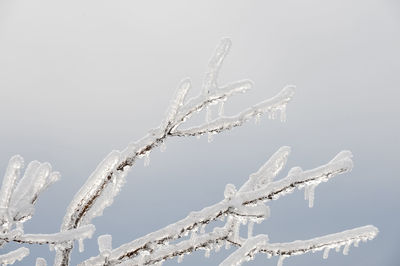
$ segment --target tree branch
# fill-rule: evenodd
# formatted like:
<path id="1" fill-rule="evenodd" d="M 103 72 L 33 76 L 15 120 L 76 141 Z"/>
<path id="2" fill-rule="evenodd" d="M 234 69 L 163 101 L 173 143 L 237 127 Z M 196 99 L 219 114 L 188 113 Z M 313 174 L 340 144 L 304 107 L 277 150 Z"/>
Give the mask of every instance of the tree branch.
<path id="1" fill-rule="evenodd" d="M 350 157 L 337 157 L 343 153 L 339 153 L 335 158 L 325 165 L 307 171 L 297 172 L 290 171 L 288 176 L 280 180 L 265 185 L 256 190 L 233 193 L 225 193 L 227 197 L 218 203 L 203 209 L 199 211 L 190 213 L 187 217 L 173 224 L 123 245 L 111 251 L 109 261 L 122 261 L 137 256 L 140 252 L 153 250 L 155 246 L 160 246 L 164 245 L 169 241 L 180 238 L 215 220 L 228 216 L 243 218 L 250 220 L 258 221 L 268 216 L 268 208 L 253 206 L 259 203 L 274 200 L 293 191 L 295 187 L 302 188 L 310 184 L 317 185 L 328 180 L 338 174 L 351 170 L 352 162 Z M 283 161 L 280 158 L 287 156 L 288 147 L 283 147 L 276 152 L 268 162 Z M 104 259 L 98 256 L 85 261 L 83 265 L 99 264 Z M 259 175 L 253 175 L 250 177 L 263 179 L 261 173 L 268 175 L 271 171 L 266 171 L 263 167 L 258 171 Z M 243 187 L 248 187 L 248 181 Z"/>
<path id="2" fill-rule="evenodd" d="M 297 255 L 301 255 L 311 251 L 315 252 L 316 251 L 324 250 L 323 256 L 325 260 L 328 256 L 329 250 L 334 248 L 338 250 L 341 246 L 345 246 L 343 254 L 347 255 L 349 247 L 353 244 L 357 247 L 360 241 L 365 241 L 374 239 L 378 233 L 378 229 L 372 225 L 368 225 L 341 232 L 307 240 L 299 240 L 287 243 L 268 243 L 268 237 L 265 235 L 261 235 L 248 239 L 244 244 L 221 263 L 220 266 L 240 265 L 244 262 L 253 259 L 255 254 L 260 252 L 265 253 L 270 257 L 273 256 L 281 256 L 282 258 Z"/>
<path id="3" fill-rule="evenodd" d="M 155 148 L 165 142 L 168 137 L 175 136 L 198 135 L 194 134 L 179 133 L 176 128 L 183 123 L 193 114 L 213 104 L 221 103 L 234 94 L 245 92 L 252 86 L 252 82 L 245 80 L 229 84 L 218 89 L 216 80 L 223 61 L 230 49 L 230 39 L 223 39 L 210 61 L 203 85 L 203 93 L 185 103 L 186 96 L 191 85 L 188 79 L 182 81 L 168 110 L 166 117 L 159 127 L 153 130 L 140 140 L 131 144 L 121 152 L 113 151 L 100 164 L 75 196 L 68 207 L 61 226 L 61 231 L 69 230 L 91 222 L 92 218 L 102 214 L 104 208 L 110 205 L 124 183 L 126 175 L 137 159 L 147 156 Z M 214 133 L 229 129 L 242 124 L 250 118 L 268 111 L 273 113 L 279 109 L 283 113 L 287 103 L 293 96 L 293 87 L 282 90 L 280 94 L 245 111 L 238 117 L 229 119 L 229 123 L 219 130 L 214 128 L 219 125 L 214 122 L 206 123 L 205 127 L 214 129 L 205 131 Z M 69 255 L 74 243 L 70 243 L 69 247 L 64 247 L 57 250 L 55 265 L 69 265 Z"/>

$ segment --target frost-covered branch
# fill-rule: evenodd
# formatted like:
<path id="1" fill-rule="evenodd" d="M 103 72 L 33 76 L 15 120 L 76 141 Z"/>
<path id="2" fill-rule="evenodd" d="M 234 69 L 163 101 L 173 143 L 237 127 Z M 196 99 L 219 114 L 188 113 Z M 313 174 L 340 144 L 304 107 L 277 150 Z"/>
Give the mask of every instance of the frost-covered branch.
<path id="1" fill-rule="evenodd" d="M 319 251 L 324 250 L 323 254 L 323 258 L 327 260 L 330 249 L 336 249 L 337 252 L 344 245 L 343 254 L 347 255 L 350 247 L 353 243 L 356 248 L 360 241 L 365 241 L 374 239 L 378 233 L 378 229 L 373 226 L 369 225 L 337 233 L 315 238 L 308 240 L 299 240 L 287 243 L 268 243 L 268 235 L 259 235 L 249 239 L 238 249 L 220 264 L 220 266 L 225 266 L 240 265 L 244 262 L 253 259 L 256 253 L 266 253 L 269 258 L 273 256 L 280 256 L 279 262 L 282 263 L 284 258 L 296 255 L 301 255 L 311 251 Z"/>
<path id="2" fill-rule="evenodd" d="M 293 87 L 287 87 L 274 97 L 253 106 L 243 111 L 239 115 L 232 117 L 224 117 L 220 111 L 219 117 L 211 121 L 210 106 L 216 104 L 222 104 L 232 95 L 245 92 L 251 88 L 252 82 L 247 80 L 243 80 L 231 83 L 225 86 L 219 87 L 217 83 L 217 78 L 223 61 L 230 49 L 231 43 L 230 39 L 223 39 L 210 60 L 200 95 L 186 102 L 186 97 L 191 85 L 190 79 L 186 79 L 181 82 L 167 112 L 166 117 L 159 127 L 155 128 L 139 141 L 132 143 L 122 151 L 113 151 L 99 165 L 80 190 L 74 197 L 68 208 L 61 227 L 61 231 L 69 230 L 91 222 L 94 217 L 101 215 L 104 209 L 112 203 L 113 198 L 124 184 L 126 175 L 137 159 L 145 157 L 145 162 L 148 162 L 148 157 L 151 151 L 158 146 L 165 143 L 166 139 L 173 136 L 193 136 L 207 133 L 211 135 L 241 125 L 252 117 L 258 118 L 261 114 L 269 112 L 272 119 L 276 111 L 280 110 L 283 116 L 287 104 L 291 99 L 294 92 Z M 178 129 L 187 119 L 206 107 L 206 123 L 194 128 L 183 130 Z M 69 254 L 74 244 L 70 243 L 68 245 L 58 246 L 55 265 L 67 265 L 69 260 Z"/>

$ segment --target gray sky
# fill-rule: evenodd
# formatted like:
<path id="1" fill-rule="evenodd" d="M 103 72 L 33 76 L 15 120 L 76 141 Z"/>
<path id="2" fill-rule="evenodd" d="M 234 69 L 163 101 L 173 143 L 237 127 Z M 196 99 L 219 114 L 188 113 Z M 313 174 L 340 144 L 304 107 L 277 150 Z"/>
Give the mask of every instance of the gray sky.
<path id="1" fill-rule="evenodd" d="M 400 3 L 394 0 L 324 1 L 26 1 L 0 1 L 0 167 L 4 172 L 9 156 L 19 153 L 28 161 L 36 159 L 50 162 L 63 178 L 40 198 L 34 218 L 25 225 L 27 233 L 49 233 L 58 231 L 66 208 L 75 193 L 99 162 L 113 149 L 122 149 L 128 143 L 141 137 L 160 122 L 173 92 L 181 79 L 190 75 L 194 85 L 193 95 L 198 92 L 207 62 L 219 40 L 228 36 L 233 40 L 233 48 L 220 76 L 221 83 L 247 78 L 255 82 L 255 90 L 232 99 L 225 111 L 232 114 L 249 105 L 273 95 L 288 83 L 298 85 L 295 97 L 288 107 L 288 122 L 282 123 L 262 118 L 260 126 L 251 122 L 238 129 L 218 135 L 210 145 L 205 138 L 169 139 L 165 153 L 155 151 L 151 156 L 150 167 L 145 168 L 140 161 L 129 175 L 127 183 L 111 208 L 106 209 L 103 216 L 94 220 L 97 229 L 95 238 L 86 242 L 85 254 L 73 253 L 73 265 L 97 253 L 96 237 L 101 234 L 111 233 L 115 247 L 183 218 L 192 210 L 198 210 L 222 199 L 225 184 L 232 183 L 238 186 L 282 145 L 292 146 L 292 152 L 287 169 L 298 165 L 305 169 L 324 164 L 343 148 L 354 152 L 355 169 L 350 173 L 338 177 L 317 187 L 314 208 L 309 209 L 302 192 L 298 191 L 271 204 L 271 218 L 256 226 L 254 232 L 268 234 L 272 242 L 279 242 L 310 238 L 372 223 L 381 230 L 376 240 L 351 249 L 348 256 L 331 252 L 328 260 L 322 260 L 322 252 L 286 259 L 283 265 L 398 265 L 400 186 L 398 175 L 399 128 L 400 40 Z M 184 258 L 183 265 L 216 265 L 233 251 L 229 250 L 214 254 L 207 260 L 202 251 Z M 18 265 L 32 265 L 37 256 L 45 257 L 51 265 L 54 254 L 45 247 L 32 247 L 30 256 Z M 260 255 L 250 265 L 275 265 L 277 260 Z M 4 252 L 18 245 L 9 245 Z M 175 260 L 164 265 L 175 265 Z"/>

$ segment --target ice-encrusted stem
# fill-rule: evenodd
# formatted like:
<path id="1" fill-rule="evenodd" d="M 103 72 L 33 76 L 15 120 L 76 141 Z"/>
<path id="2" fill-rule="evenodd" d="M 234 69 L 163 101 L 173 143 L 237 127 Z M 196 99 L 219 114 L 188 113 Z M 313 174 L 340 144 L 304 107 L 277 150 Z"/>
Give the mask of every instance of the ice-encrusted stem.
<path id="1" fill-rule="evenodd" d="M 60 178 L 60 174 L 57 172 L 52 172 L 51 165 L 48 163 L 41 163 L 37 161 L 30 162 L 24 172 L 24 173 L 21 179 L 21 173 L 24 163 L 23 158 L 19 155 L 14 155 L 9 161 L 6 172 L 4 176 L 0 193 L 0 224 L 1 234 L 6 234 L 15 226 L 17 230 L 22 230 L 23 223 L 31 218 L 34 212 L 34 206 L 40 194 L 48 187 Z M 3 243 L 5 242 L 0 242 L 0 247 Z"/>
<path id="2" fill-rule="evenodd" d="M 301 240 L 285 243 L 268 243 L 268 237 L 261 235 L 248 239 L 244 244 L 221 263 L 220 266 L 240 265 L 244 262 L 250 259 L 257 253 L 265 253 L 270 256 L 282 256 L 287 257 L 297 255 L 301 255 L 311 251 L 320 251 L 324 250 L 324 257 L 327 257 L 326 250 L 337 248 L 343 246 L 349 247 L 351 244 L 355 244 L 361 241 L 373 240 L 378 233 L 378 229 L 371 225 L 364 226 L 352 229 L 307 240 Z"/>
<path id="3" fill-rule="evenodd" d="M 293 191 L 296 187 L 300 188 L 311 183 L 317 185 L 328 180 L 336 175 L 350 170 L 352 166 L 351 156 L 349 155 L 338 160 L 333 160 L 322 166 L 306 171 L 290 171 L 288 176 L 280 180 L 266 184 L 258 189 L 251 191 L 238 192 L 216 204 L 205 208 L 199 211 L 190 213 L 187 217 L 173 224 L 123 245 L 111 251 L 110 261 L 119 261 L 135 257 L 142 251 L 151 251 L 153 246 L 162 245 L 169 241 L 183 237 L 188 233 L 197 230 L 198 228 L 224 216 L 230 216 L 234 217 L 243 216 L 247 219 L 260 219 L 264 218 L 260 216 L 253 216 L 257 213 L 264 216 L 269 214 L 264 207 L 254 208 L 256 204 L 276 199 Z M 282 161 L 278 159 L 287 155 L 288 147 L 284 147 L 272 156 L 271 162 Z M 102 261 L 101 257 L 97 256 L 85 261 L 86 265 L 96 264 Z M 275 163 L 270 165 L 275 167 Z"/>
<path id="4" fill-rule="evenodd" d="M 13 242 L 33 244 L 57 244 L 75 240 L 82 239 L 91 238 L 95 230 L 95 225 L 86 225 L 79 228 L 57 233 L 51 234 L 19 234 L 12 231 L 7 234 L 0 234 L 0 239 L 9 242 Z"/>
<path id="5" fill-rule="evenodd" d="M 188 129 L 178 130 L 174 130 L 170 135 L 177 136 L 193 136 L 202 135 L 206 133 L 219 133 L 223 131 L 231 129 L 234 127 L 241 126 L 242 124 L 250 119 L 267 112 L 275 112 L 280 109 L 284 106 L 290 101 L 294 94 L 294 86 L 286 86 L 283 90 L 274 97 L 270 99 L 264 101 L 245 110 L 234 116 L 228 117 L 221 117 L 209 122 L 199 126 L 193 127 Z"/>
<path id="6" fill-rule="evenodd" d="M 24 162 L 23 158 L 19 155 L 16 155 L 10 158 L 6 172 L 4 176 L 0 192 L 0 208 L 5 209 L 7 209 L 9 206 L 10 199 L 14 190 L 15 186 L 17 180 L 20 175 L 20 171 L 23 167 Z"/>
<path id="7" fill-rule="evenodd" d="M 18 249 L 5 254 L 0 255 L 0 264 L 3 265 L 9 265 L 14 263 L 18 260 L 20 261 L 25 257 L 29 255 L 29 249 L 24 247 L 22 247 Z"/>
<path id="8" fill-rule="evenodd" d="M 223 246 L 222 245 L 227 239 L 230 233 L 229 229 L 225 227 L 221 228 L 217 227 L 212 232 L 199 235 L 191 239 L 180 242 L 176 244 L 170 245 L 165 246 L 155 250 L 150 254 L 143 259 L 137 257 L 129 261 L 129 265 L 150 265 L 165 261 L 174 257 L 182 257 L 186 254 L 188 254 L 198 250 L 205 250 L 207 256 L 212 249 L 217 245 Z"/>
<path id="9" fill-rule="evenodd" d="M 223 39 L 210 61 L 203 86 L 203 91 L 200 95 L 185 102 L 186 96 L 191 85 L 188 79 L 182 81 L 168 110 L 166 117 L 159 127 L 153 130 L 140 140 L 131 144 L 117 155 L 112 166 L 99 171 L 97 169 L 74 197 L 68 208 L 61 227 L 62 231 L 73 229 L 78 227 L 82 224 L 90 223 L 91 219 L 101 214 L 104 208 L 111 204 L 113 197 L 117 194 L 124 182 L 125 176 L 136 160 L 149 154 L 156 147 L 163 144 L 168 137 L 177 136 L 183 136 L 177 128 L 194 114 L 211 105 L 223 102 L 233 95 L 246 92 L 252 87 L 252 82 L 248 80 L 241 80 L 221 87 L 217 87 L 217 79 L 223 60 L 227 55 L 231 45 L 229 39 Z M 245 110 L 238 116 L 229 118 L 230 125 L 226 125 L 216 130 L 215 126 L 221 127 L 213 121 L 199 126 L 197 134 L 193 128 L 190 132 L 195 134 L 183 134 L 187 135 L 198 135 L 206 132 L 217 133 L 241 125 L 250 118 L 267 111 L 274 112 L 283 108 L 293 96 L 293 87 L 285 89 L 276 96 L 272 98 Z M 57 250 L 55 265 L 69 265 L 69 253 L 73 247 L 73 242 L 67 247 Z M 106 162 L 103 162 L 99 165 L 100 169 Z M 111 184 L 117 184 L 110 189 Z"/>

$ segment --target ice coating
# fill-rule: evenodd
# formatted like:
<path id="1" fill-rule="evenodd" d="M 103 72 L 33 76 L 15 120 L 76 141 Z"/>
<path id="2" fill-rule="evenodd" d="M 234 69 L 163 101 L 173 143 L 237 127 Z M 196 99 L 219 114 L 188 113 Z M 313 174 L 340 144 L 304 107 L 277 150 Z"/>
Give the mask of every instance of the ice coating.
<path id="1" fill-rule="evenodd" d="M 15 186 L 16 182 L 20 175 L 20 171 L 23 167 L 24 162 L 23 158 L 19 155 L 14 155 L 9 161 L 6 172 L 3 179 L 2 186 L 0 192 L 0 208 L 8 208 L 10 199 Z"/>
<path id="2" fill-rule="evenodd" d="M 228 54 L 232 45 L 232 41 L 228 38 L 224 38 L 226 39 L 222 39 L 220 43 L 216 49 L 214 54 L 209 61 L 208 66 L 203 83 L 203 91 L 204 95 L 208 95 L 208 94 L 212 88 L 216 88 L 217 86 L 217 81 L 220 69 L 224 60 Z"/>
<path id="3" fill-rule="evenodd" d="M 240 188 L 239 192 L 250 191 L 258 188 L 264 184 L 267 184 L 272 181 L 283 168 L 285 165 L 288 157 L 290 153 L 290 147 L 286 146 L 282 146 L 278 151 L 274 153 L 266 163 L 260 167 L 258 171 L 250 175 L 249 180 Z"/>
<path id="4" fill-rule="evenodd" d="M 269 118 L 274 119 L 280 115 L 281 122 L 286 120 L 286 107 L 294 93 L 294 86 L 288 86 L 275 96 L 239 112 L 233 116 L 224 116 L 224 104 L 230 96 L 245 92 L 252 87 L 253 83 L 247 80 L 240 80 L 220 87 L 217 79 L 223 62 L 231 47 L 230 39 L 223 39 L 210 60 L 200 95 L 186 101 L 186 97 L 191 85 L 190 80 L 186 79 L 181 82 L 167 112 L 166 117 L 159 126 L 138 141 L 134 142 L 121 152 L 113 151 L 96 169 L 70 204 L 59 233 L 51 234 L 24 234 L 23 223 L 33 215 L 35 202 L 42 191 L 59 179 L 59 174 L 51 170 L 50 164 L 34 161 L 29 164 L 22 178 L 17 182 L 23 162 L 18 156 L 11 160 L 0 191 L 0 214 L 3 233 L 0 237 L 0 245 L 11 241 L 33 244 L 46 244 L 57 251 L 55 265 L 68 265 L 70 252 L 74 245 L 74 239 L 78 242 L 80 251 L 84 250 L 83 239 L 93 236 L 94 226 L 90 225 L 92 219 L 102 214 L 104 209 L 111 204 L 125 182 L 125 177 L 137 159 L 143 158 L 147 166 L 149 162 L 149 155 L 157 146 L 162 148 L 167 138 L 174 136 L 200 136 L 207 133 L 210 142 L 217 133 L 231 129 L 253 119 L 259 121 L 263 114 L 267 114 Z M 223 246 L 227 247 L 234 246 L 239 248 L 229 257 L 232 262 L 227 265 L 234 265 L 252 259 L 257 252 L 265 253 L 268 257 L 279 256 L 278 266 L 282 265 L 284 259 L 290 256 L 303 254 L 310 251 L 324 250 L 323 258 L 327 258 L 330 249 L 340 250 L 343 246 L 343 254 L 348 254 L 351 245 L 358 246 L 359 242 L 374 238 L 378 232 L 374 226 L 368 226 L 309 240 L 286 243 L 269 243 L 266 235 L 253 236 L 253 226 L 269 217 L 270 209 L 266 204 L 270 201 L 292 192 L 297 188 L 305 188 L 305 198 L 309 200 L 309 208 L 314 204 L 314 188 L 338 174 L 348 172 L 352 167 L 351 153 L 343 150 L 328 163 L 320 167 L 305 171 L 298 167 L 292 168 L 286 177 L 274 182 L 274 179 L 285 165 L 290 148 L 282 147 L 237 191 L 233 184 L 228 184 L 224 192 L 224 199 L 220 202 L 197 212 L 192 212 L 184 219 L 112 250 L 110 235 L 103 235 L 98 238 L 99 255 L 82 263 L 85 265 L 161 265 L 165 260 L 177 257 L 179 263 L 185 255 L 197 250 L 203 250 L 206 257 Z M 188 129 L 180 129 L 181 125 L 193 115 L 206 108 L 206 122 Z M 216 219 L 222 221 L 225 225 L 206 232 L 205 227 Z M 247 238 L 240 236 L 241 226 L 247 226 Z M 23 252 L 17 252 L 9 261 L 19 257 Z M 219 104 L 219 111 L 214 113 L 211 108 Z M 44 262 L 38 259 L 37 264 Z"/>
<path id="5" fill-rule="evenodd" d="M 168 123 L 172 123 L 175 122 L 175 119 L 180 109 L 184 104 L 186 97 L 187 94 L 190 89 L 191 85 L 191 82 L 189 78 L 185 78 L 187 79 L 182 80 L 178 87 L 177 92 L 176 90 L 175 96 L 167 112 L 167 113 L 164 126 L 168 126 Z"/>
<path id="6" fill-rule="evenodd" d="M 212 135 L 242 124 L 256 115 L 266 112 L 274 112 L 280 109 L 290 101 L 294 92 L 294 86 L 288 86 L 275 96 L 241 112 L 238 117 L 221 117 L 199 126 L 198 130 L 190 129 L 190 134 L 178 128 L 194 114 L 210 106 L 223 103 L 231 96 L 246 92 L 254 85 L 250 80 L 239 80 L 222 86 L 218 86 L 217 78 L 223 62 L 229 51 L 231 44 L 230 39 L 223 39 L 209 62 L 201 92 L 198 96 L 186 101 L 186 95 L 191 86 L 189 79 L 183 80 L 179 86 L 166 115 L 160 126 L 152 130 L 141 139 L 131 144 L 119 154 L 118 162 L 113 166 L 114 170 L 106 171 L 101 178 L 98 169 L 94 172 L 74 198 L 69 206 L 61 227 L 64 230 L 75 228 L 82 224 L 87 224 L 95 217 L 101 214 L 104 209 L 112 203 L 112 199 L 118 192 L 124 181 L 119 181 L 119 177 L 125 177 L 127 172 L 133 165 L 138 158 L 142 158 L 148 154 L 155 148 L 164 143 L 167 137 L 180 136 L 196 136 L 208 133 L 211 141 Z M 63 250 L 57 250 L 56 265 L 68 264 L 70 248 Z M 221 129 L 213 130 L 218 121 L 222 121 L 224 125 Z M 102 162 L 99 166 L 103 165 L 107 162 Z M 105 161 L 109 160 L 108 156 Z"/>
<path id="7" fill-rule="evenodd" d="M 68 226 L 74 216 L 80 215 L 81 209 L 85 208 L 85 204 L 93 198 L 93 194 L 98 193 L 99 186 L 101 188 L 112 172 L 114 171 L 120 160 L 120 151 L 112 151 L 98 166 L 78 192 L 74 197 L 67 210 L 62 226 L 62 230 L 68 230 Z M 103 208 L 99 208 L 101 209 L 96 211 L 85 220 L 85 224 L 88 224 L 96 215 L 102 213 L 99 211 Z M 102 200 L 98 203 L 103 206 L 107 206 L 107 201 L 111 200 L 110 197 L 112 193 L 110 193 Z"/>
<path id="8" fill-rule="evenodd" d="M 29 255 L 29 249 L 24 247 L 22 247 L 18 249 L 2 255 L 0 255 L 0 264 L 5 265 L 9 265 L 14 264 L 17 260 L 20 261 L 25 257 Z"/>
<path id="9" fill-rule="evenodd" d="M 311 251 L 314 252 L 323 250 L 323 257 L 327 258 L 330 249 L 345 246 L 344 254 L 347 254 L 350 245 L 361 240 L 365 241 L 374 239 L 378 233 L 378 229 L 371 225 L 361 227 L 337 233 L 315 238 L 308 240 L 301 240 L 285 243 L 268 243 L 268 241 L 261 237 L 261 235 L 248 239 L 243 245 L 220 264 L 220 266 L 235 265 L 240 265 L 245 261 L 247 257 L 252 257 L 256 253 L 265 253 L 271 256 L 289 257 L 295 255 L 301 255 Z"/>
<path id="10" fill-rule="evenodd" d="M 98 245 L 100 254 L 104 256 L 104 257 L 108 257 L 111 252 L 112 248 L 112 236 L 107 234 L 108 235 L 102 235 L 98 237 Z"/>
<path id="11" fill-rule="evenodd" d="M 224 216 L 228 216 L 227 224 L 224 228 L 224 232 L 225 236 L 230 235 L 233 242 L 240 244 L 241 240 L 238 233 L 240 224 L 251 221 L 258 222 L 269 216 L 269 208 L 262 203 L 277 199 L 283 195 L 293 192 L 295 187 L 303 188 L 310 184 L 317 185 L 328 180 L 338 174 L 344 173 L 351 170 L 352 164 L 351 158 L 347 157 L 343 157 L 339 160 L 331 161 L 326 164 L 313 169 L 304 171 L 299 168 L 292 169 L 286 177 L 276 181 L 261 185 L 259 188 L 249 191 L 243 188 L 252 188 L 247 181 L 237 193 L 232 193 L 233 189 L 229 186 L 225 194 L 226 198 L 217 204 L 205 208 L 199 211 L 190 213 L 187 217 L 162 229 L 158 230 L 112 250 L 108 260 L 115 261 L 121 258 L 128 259 L 133 258 L 140 252 L 147 250 L 149 246 L 155 246 L 161 249 L 168 249 L 170 240 L 178 239 L 186 235 L 191 232 L 194 232 L 205 225 Z M 281 147 L 272 157 L 269 173 L 276 171 L 283 164 L 290 149 L 287 147 Z M 97 256 L 86 261 L 81 265 L 90 265 L 98 263 L 102 260 L 101 256 Z M 200 231 L 200 235 L 196 235 L 195 239 L 207 233 Z"/>

